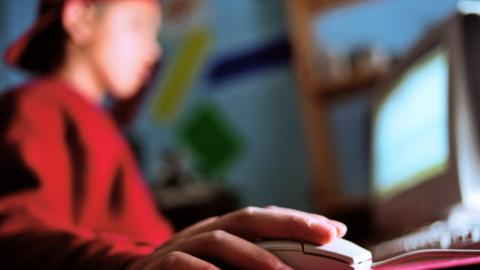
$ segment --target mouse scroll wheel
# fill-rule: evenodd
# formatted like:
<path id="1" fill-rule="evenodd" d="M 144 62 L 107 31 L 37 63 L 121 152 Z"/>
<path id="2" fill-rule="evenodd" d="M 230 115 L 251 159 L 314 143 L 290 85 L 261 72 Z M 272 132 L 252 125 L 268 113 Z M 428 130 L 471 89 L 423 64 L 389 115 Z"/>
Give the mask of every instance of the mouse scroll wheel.
<path id="1" fill-rule="evenodd" d="M 301 243 L 301 247 L 303 252 L 306 253 L 305 248 L 305 244 L 307 244 L 303 241 L 299 242 Z"/>

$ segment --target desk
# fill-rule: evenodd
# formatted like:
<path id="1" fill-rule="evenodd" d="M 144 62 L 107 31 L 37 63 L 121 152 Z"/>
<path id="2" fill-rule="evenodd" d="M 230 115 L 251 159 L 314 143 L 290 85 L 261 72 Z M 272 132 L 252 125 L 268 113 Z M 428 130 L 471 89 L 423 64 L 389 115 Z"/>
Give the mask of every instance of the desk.
<path id="1" fill-rule="evenodd" d="M 192 183 L 185 185 L 159 188 L 154 193 L 157 200 L 157 204 L 160 206 L 162 214 L 169 218 L 176 231 L 181 230 L 192 224 L 209 217 L 222 215 L 238 209 L 238 200 L 235 194 L 231 191 L 218 187 Z"/>

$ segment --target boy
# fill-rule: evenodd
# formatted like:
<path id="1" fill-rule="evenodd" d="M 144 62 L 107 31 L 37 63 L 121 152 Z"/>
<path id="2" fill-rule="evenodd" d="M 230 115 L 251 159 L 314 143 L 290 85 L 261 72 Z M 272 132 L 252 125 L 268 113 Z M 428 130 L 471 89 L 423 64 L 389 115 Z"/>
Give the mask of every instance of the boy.
<path id="1" fill-rule="evenodd" d="M 206 269 L 219 269 L 215 262 L 243 269 L 290 269 L 285 264 L 251 242 L 258 239 L 273 238 L 304 240 L 320 244 L 345 235 L 346 229 L 344 225 L 321 216 L 278 207 L 260 208 L 249 207 L 220 217 L 213 217 L 174 234 L 167 221 L 157 214 L 131 153 L 112 120 L 99 105 L 106 94 L 119 99 L 131 97 L 148 77 L 152 67 L 162 53 L 155 39 L 160 27 L 161 8 L 156 0 L 42 0 L 37 23 L 6 52 L 6 62 L 35 74 L 37 78 L 11 91 L 0 100 L 0 264 L 2 269 Z"/>

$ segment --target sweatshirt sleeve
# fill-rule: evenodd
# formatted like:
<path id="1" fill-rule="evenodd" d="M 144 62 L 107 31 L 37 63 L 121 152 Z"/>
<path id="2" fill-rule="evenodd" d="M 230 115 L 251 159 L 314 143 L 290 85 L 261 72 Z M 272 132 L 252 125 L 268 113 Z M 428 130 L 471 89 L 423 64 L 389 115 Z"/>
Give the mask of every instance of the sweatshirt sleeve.
<path id="1" fill-rule="evenodd" d="M 135 243 L 126 237 L 100 234 L 91 230 L 75 225 L 71 221 L 75 207 L 72 202 L 72 186 L 68 181 L 71 177 L 70 165 L 63 141 L 62 112 L 51 106 L 47 106 L 42 102 L 28 100 L 19 102 L 12 96 L 0 100 L 0 269 L 39 269 L 52 270 L 75 269 L 82 270 L 91 269 L 114 270 L 127 269 L 128 265 L 149 253 L 153 248 Z"/>
<path id="2" fill-rule="evenodd" d="M 80 270 L 91 269 L 120 270 L 127 269 L 129 265 L 142 256 L 142 255 L 131 252 L 114 252 L 114 244 L 101 239 L 97 239 L 93 233 L 83 232 L 75 232 L 50 226 L 46 224 L 27 209 L 20 207 L 11 207 L 0 212 L 0 263 L 3 269 L 24 269 L 57 270 L 65 269 Z"/>

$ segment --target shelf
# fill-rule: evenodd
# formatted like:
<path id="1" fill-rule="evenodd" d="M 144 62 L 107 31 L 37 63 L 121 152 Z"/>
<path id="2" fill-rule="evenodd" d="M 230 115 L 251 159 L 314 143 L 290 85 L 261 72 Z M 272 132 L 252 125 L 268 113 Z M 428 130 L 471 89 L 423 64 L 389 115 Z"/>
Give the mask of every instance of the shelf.
<path id="1" fill-rule="evenodd" d="M 336 171 L 334 143 L 330 133 L 331 129 L 328 119 L 328 103 L 334 99 L 372 89 L 383 77 L 384 73 L 375 73 L 351 77 L 347 80 L 336 82 L 329 81 L 321 76 L 325 74 L 318 68 L 326 66 L 328 59 L 326 54 L 328 53 L 319 41 L 315 38 L 314 24 L 316 20 L 327 12 L 335 9 L 370 1 L 366 0 L 285 0 L 287 14 L 289 19 L 289 34 L 292 45 L 294 67 L 299 89 L 299 101 L 301 106 L 305 137 L 308 150 L 308 158 L 312 172 L 312 194 L 314 206 L 324 213 L 342 212 L 347 207 L 358 203 L 346 202 L 338 192 L 338 171 Z"/>
<path id="2" fill-rule="evenodd" d="M 365 91 L 370 89 L 376 85 L 386 74 L 388 72 L 379 72 L 361 76 L 359 76 L 343 81 L 333 84 L 326 85 L 317 87 L 318 98 L 323 99 L 331 99 L 340 97 Z"/>
<path id="3" fill-rule="evenodd" d="M 351 5 L 351 4 L 356 2 L 360 2 L 362 1 L 342 0 L 334 0 L 336 1 L 328 0 L 303 0 L 304 3 L 309 10 L 313 13 L 319 13 L 327 11 L 333 9 L 337 9 L 342 7 L 343 6 Z M 294 1 L 298 1 L 300 0 L 296 0 Z"/>

